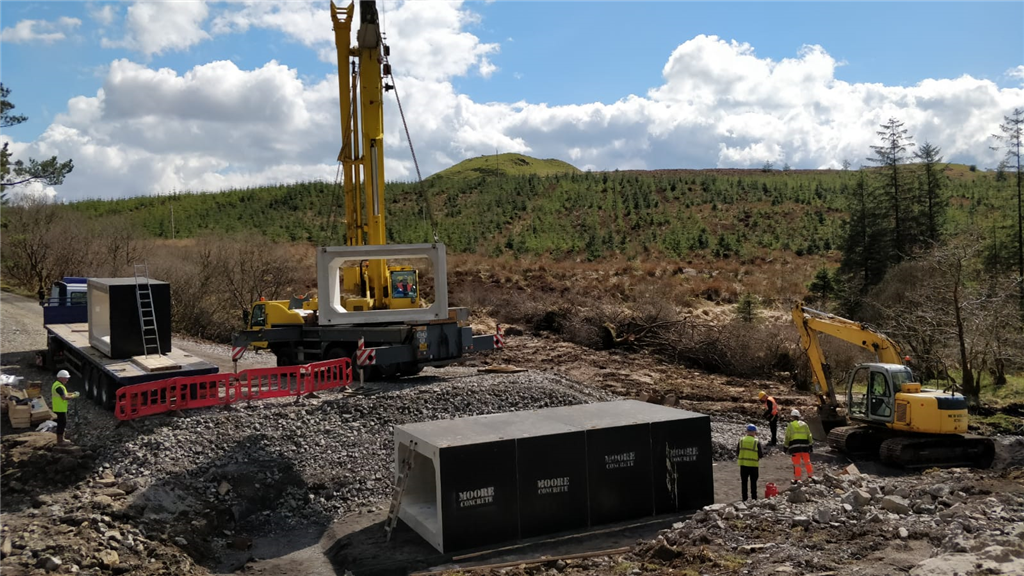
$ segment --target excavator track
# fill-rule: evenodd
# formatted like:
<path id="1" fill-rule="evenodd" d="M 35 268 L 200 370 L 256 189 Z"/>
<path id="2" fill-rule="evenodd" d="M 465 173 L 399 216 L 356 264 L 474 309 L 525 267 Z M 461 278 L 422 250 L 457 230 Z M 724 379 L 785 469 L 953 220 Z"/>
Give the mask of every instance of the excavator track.
<path id="1" fill-rule="evenodd" d="M 971 435 L 935 435 L 933 436 L 897 436 L 884 441 L 880 447 L 879 453 L 883 462 L 907 468 L 921 468 L 967 466 L 978 468 L 990 468 L 995 455 L 995 445 L 993 439 Z"/>
<path id="2" fill-rule="evenodd" d="M 950 434 L 940 435 L 927 435 L 923 434 L 905 435 L 884 428 L 854 425 L 835 428 L 828 434 L 828 443 L 830 447 L 849 456 L 874 459 L 879 457 L 883 463 L 908 468 L 953 467 L 960 466 L 987 468 L 991 466 L 995 453 L 995 443 L 989 438 L 979 436 Z"/>
<path id="3" fill-rule="evenodd" d="M 878 458 L 879 450 L 883 442 L 891 438 L 892 434 L 886 429 L 855 425 L 838 427 L 831 430 L 827 437 L 828 445 L 833 449 L 853 457 Z"/>

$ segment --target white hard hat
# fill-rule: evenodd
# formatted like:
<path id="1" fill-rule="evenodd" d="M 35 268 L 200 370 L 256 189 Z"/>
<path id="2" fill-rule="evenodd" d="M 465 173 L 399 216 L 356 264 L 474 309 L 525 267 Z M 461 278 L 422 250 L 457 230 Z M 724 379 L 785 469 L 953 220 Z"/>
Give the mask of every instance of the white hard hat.
<path id="1" fill-rule="evenodd" d="M 70 373 L 66 370 L 61 370 L 57 373 L 56 378 L 70 378 Z"/>
<path id="2" fill-rule="evenodd" d="M 802 417 L 801 416 L 801 415 L 799 411 L 800 410 L 794 409 L 791 412 L 791 417 L 798 418 Z"/>

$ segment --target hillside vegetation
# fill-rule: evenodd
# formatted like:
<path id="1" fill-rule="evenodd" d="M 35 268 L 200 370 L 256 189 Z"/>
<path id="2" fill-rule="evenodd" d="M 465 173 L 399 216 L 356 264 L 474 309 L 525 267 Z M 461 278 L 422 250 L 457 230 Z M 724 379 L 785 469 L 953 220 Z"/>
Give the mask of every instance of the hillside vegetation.
<path id="1" fill-rule="evenodd" d="M 739 376 L 770 377 L 784 371 L 807 385 L 806 363 L 785 310 L 797 299 L 878 326 L 907 345 L 926 379 L 945 379 L 948 366 L 960 369 L 965 390 L 977 404 L 982 378 L 1001 385 L 1024 364 L 1024 344 L 1014 322 L 1016 291 L 1009 273 L 1014 259 L 1015 193 L 1007 177 L 963 166 L 902 164 L 899 168 L 904 237 L 916 242 L 910 251 L 898 251 L 886 188 L 890 173 L 881 168 L 853 171 L 685 170 L 495 174 L 481 173 L 471 162 L 447 176 L 418 183 L 391 183 L 386 186 L 389 242 L 431 242 L 431 219 L 449 250 L 449 286 L 452 305 L 467 306 L 495 321 L 558 334 L 561 338 L 595 348 L 618 347 L 674 362 Z M 153 276 L 173 283 L 174 330 L 225 342 L 239 326 L 240 312 L 261 297 L 276 299 L 310 291 L 316 284 L 314 246 L 342 243 L 343 195 L 334 183 L 310 182 L 291 185 L 106 201 L 10 206 L 3 211 L 3 281 L 34 293 L 62 275 L 111 276 L 130 274 L 134 263 L 148 260 Z M 837 375 L 856 359 L 843 345 L 828 353 Z M 523 170 L 546 166 L 532 161 Z"/>
<path id="2" fill-rule="evenodd" d="M 659 171 L 571 172 L 543 176 L 536 173 L 490 175 L 482 165 L 495 157 L 469 159 L 421 183 L 391 183 L 386 186 L 389 241 L 400 243 L 431 241 L 427 197 L 440 237 L 453 253 L 474 253 L 487 256 L 528 255 L 578 259 L 627 258 L 720 259 L 757 257 L 776 252 L 788 252 L 798 255 L 828 255 L 840 247 L 848 195 L 858 172 L 842 171 L 684 170 Z M 66 209 L 93 218 L 123 217 L 154 238 L 187 238 L 205 234 L 261 234 L 270 240 L 330 244 L 343 236 L 343 198 L 336 184 L 324 182 L 308 182 L 284 186 L 262 187 L 221 192 L 141 197 L 109 201 L 86 201 L 69 204 Z M 965 223 L 992 209 L 986 192 L 995 184 L 991 174 L 948 167 L 951 222 Z M 522 159 L 529 163 L 521 169 L 548 173 L 557 161 L 542 161 L 516 155 L 500 155 L 506 160 Z"/>
<path id="3" fill-rule="evenodd" d="M 518 176 L 531 175 L 544 177 L 559 174 L 568 174 L 581 173 L 579 169 L 566 162 L 555 159 L 538 159 L 516 153 L 500 154 L 476 157 L 464 160 L 453 166 L 430 176 L 430 180 L 468 179 L 496 176 Z"/>

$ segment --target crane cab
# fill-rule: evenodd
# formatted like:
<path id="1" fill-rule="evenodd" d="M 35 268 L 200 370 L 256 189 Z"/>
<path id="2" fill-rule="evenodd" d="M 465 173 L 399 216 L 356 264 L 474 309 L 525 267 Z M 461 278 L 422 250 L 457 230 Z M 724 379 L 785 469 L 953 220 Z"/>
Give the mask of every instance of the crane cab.
<path id="1" fill-rule="evenodd" d="M 382 303 L 379 309 L 397 310 L 421 307 L 420 290 L 418 271 L 410 266 L 396 265 L 387 265 L 386 270 L 386 278 Z M 342 267 L 342 282 L 345 293 L 352 296 L 343 297 L 343 307 L 350 312 L 360 312 L 374 310 L 375 293 L 371 289 L 369 261 L 362 261 L 359 266 Z"/>
<path id="2" fill-rule="evenodd" d="M 406 309 L 419 307 L 419 292 L 418 271 L 407 266 L 389 266 L 388 270 L 390 291 L 388 298 L 388 309 Z"/>

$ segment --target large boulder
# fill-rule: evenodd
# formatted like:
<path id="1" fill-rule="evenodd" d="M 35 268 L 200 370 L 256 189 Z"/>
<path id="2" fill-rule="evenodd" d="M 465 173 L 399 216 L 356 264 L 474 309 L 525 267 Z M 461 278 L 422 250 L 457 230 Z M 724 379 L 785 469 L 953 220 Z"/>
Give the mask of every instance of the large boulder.
<path id="1" fill-rule="evenodd" d="M 886 510 L 890 512 L 903 515 L 912 513 L 912 509 L 907 500 L 899 496 L 891 495 L 883 498 L 880 505 Z"/>

